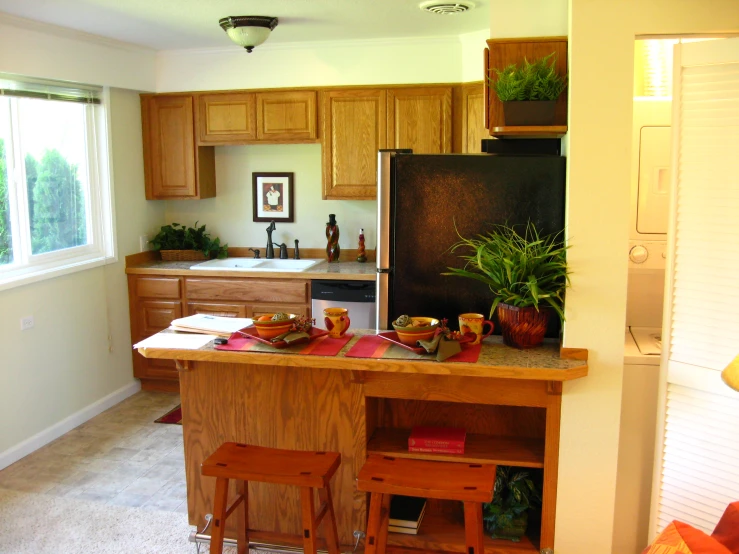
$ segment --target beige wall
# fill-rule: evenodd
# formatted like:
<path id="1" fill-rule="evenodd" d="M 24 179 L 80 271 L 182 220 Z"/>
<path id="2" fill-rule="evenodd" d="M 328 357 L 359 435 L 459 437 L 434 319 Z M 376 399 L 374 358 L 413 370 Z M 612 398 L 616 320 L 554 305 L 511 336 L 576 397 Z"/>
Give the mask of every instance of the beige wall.
<path id="1" fill-rule="evenodd" d="M 111 394 L 129 394 L 136 390 L 132 372 L 127 293 L 123 256 L 137 251 L 139 231 L 163 220 L 163 207 L 145 201 L 143 195 L 143 170 L 138 93 L 114 88 L 111 92 L 111 141 L 113 145 L 113 173 L 117 211 L 117 231 L 119 260 L 115 263 L 11 289 L 1 292 L 0 345 L 3 362 L 0 368 L 0 467 L 26 452 L 29 445 L 37 447 L 52 438 L 60 423 L 69 418 L 79 424 L 78 415 Z M 20 317 L 34 315 L 36 327 L 27 331 L 20 331 Z"/>
<path id="2" fill-rule="evenodd" d="M 321 169 L 321 146 L 317 144 L 299 144 L 295 145 L 263 145 L 216 147 L 217 197 L 200 201 L 166 201 L 166 220 L 191 225 L 197 220 L 201 224 L 206 224 L 211 233 L 232 246 L 257 246 L 265 253 L 267 223 L 253 223 L 252 172 L 294 172 L 295 223 L 277 223 L 277 228 L 273 235 L 273 241 L 293 247 L 295 238 L 299 240 L 301 248 L 326 248 L 325 227 L 329 213 L 336 213 L 340 231 L 340 247 L 356 249 L 359 227 L 365 228 L 366 244 L 369 249 L 376 246 L 376 201 L 348 201 L 322 200 Z"/>

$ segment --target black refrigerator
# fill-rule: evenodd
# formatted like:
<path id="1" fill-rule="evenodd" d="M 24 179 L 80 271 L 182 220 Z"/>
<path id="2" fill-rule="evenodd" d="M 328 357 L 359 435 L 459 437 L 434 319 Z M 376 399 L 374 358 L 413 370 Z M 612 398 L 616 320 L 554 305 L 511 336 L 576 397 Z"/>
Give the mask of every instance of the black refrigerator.
<path id="1" fill-rule="evenodd" d="M 389 329 L 392 321 L 402 314 L 447 318 L 452 329 L 456 329 L 458 314 L 475 311 L 488 317 L 493 297 L 485 284 L 466 278 L 441 275 L 450 267 L 462 267 L 464 262 L 457 253 L 449 253 L 449 248 L 458 240 L 457 231 L 466 238 L 485 233 L 495 224 L 524 225 L 531 220 L 543 234 L 555 233 L 564 229 L 565 191 L 565 158 L 559 155 L 521 154 L 414 154 L 403 151 L 381 150 L 378 157 L 378 192 L 377 301 L 378 329 Z M 552 318 L 547 336 L 556 336 L 559 330 L 559 318 Z M 499 334 L 499 326 L 495 320 L 495 331 Z"/>

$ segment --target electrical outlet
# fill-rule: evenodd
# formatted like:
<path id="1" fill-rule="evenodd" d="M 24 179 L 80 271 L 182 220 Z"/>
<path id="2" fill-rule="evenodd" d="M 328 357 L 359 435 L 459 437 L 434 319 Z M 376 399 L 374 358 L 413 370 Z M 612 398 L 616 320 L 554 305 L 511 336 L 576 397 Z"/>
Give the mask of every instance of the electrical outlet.
<path id="1" fill-rule="evenodd" d="M 139 237 L 140 243 L 140 252 L 144 252 L 149 250 L 149 240 L 148 235 L 143 235 Z"/>
<path id="2" fill-rule="evenodd" d="M 34 327 L 35 323 L 34 322 L 34 317 L 32 316 L 25 316 L 27 317 L 22 317 L 20 321 L 21 325 L 21 330 L 28 330 Z"/>

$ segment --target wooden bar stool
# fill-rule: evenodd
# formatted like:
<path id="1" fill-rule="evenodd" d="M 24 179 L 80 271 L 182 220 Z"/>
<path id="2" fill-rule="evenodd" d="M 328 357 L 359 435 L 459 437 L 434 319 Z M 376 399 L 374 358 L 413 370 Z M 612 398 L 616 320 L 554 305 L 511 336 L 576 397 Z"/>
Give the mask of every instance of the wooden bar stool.
<path id="1" fill-rule="evenodd" d="M 390 501 L 393 494 L 436 499 L 463 501 L 464 507 L 466 554 L 484 554 L 482 515 L 482 503 L 492 501 L 496 472 L 496 465 L 455 462 L 443 462 L 409 459 L 374 454 L 369 456 L 357 478 L 358 490 L 371 493 L 365 548 L 365 554 L 384 554 L 387 543 Z"/>
<path id="2" fill-rule="evenodd" d="M 216 477 L 216 484 L 210 548 L 210 554 L 222 554 L 226 520 L 238 507 L 237 540 L 237 550 L 239 554 L 246 554 L 249 547 L 248 504 L 248 481 L 300 486 L 304 549 L 306 553 L 317 554 L 316 528 L 327 514 L 326 539 L 329 554 L 339 554 L 338 532 L 329 483 L 340 464 L 340 454 L 331 452 L 300 451 L 269 448 L 229 442 L 223 444 L 202 463 L 201 475 Z M 227 508 L 227 500 L 229 479 L 236 479 L 238 496 L 231 506 Z M 321 503 L 316 516 L 313 489 L 317 489 Z"/>

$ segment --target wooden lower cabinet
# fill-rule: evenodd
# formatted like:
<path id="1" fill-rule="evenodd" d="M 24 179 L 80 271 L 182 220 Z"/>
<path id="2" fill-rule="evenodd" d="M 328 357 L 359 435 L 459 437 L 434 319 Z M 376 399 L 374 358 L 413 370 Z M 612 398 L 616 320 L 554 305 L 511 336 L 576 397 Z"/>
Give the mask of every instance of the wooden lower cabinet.
<path id="1" fill-rule="evenodd" d="M 310 317 L 310 281 L 297 279 L 278 279 L 197 277 L 129 274 L 128 279 L 130 317 L 132 344 L 142 340 L 168 327 L 172 320 L 195 314 L 208 314 L 224 317 L 255 318 L 268 313 L 285 312 Z M 141 379 L 143 389 L 177 391 L 179 378 L 174 362 L 170 360 L 148 359 L 133 351 L 134 377 Z"/>

